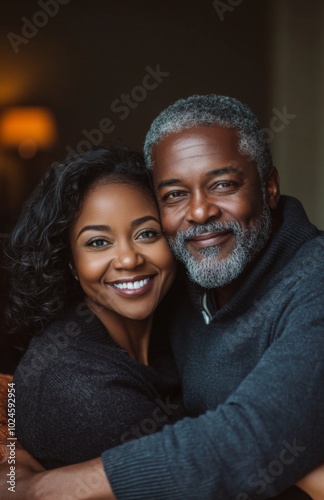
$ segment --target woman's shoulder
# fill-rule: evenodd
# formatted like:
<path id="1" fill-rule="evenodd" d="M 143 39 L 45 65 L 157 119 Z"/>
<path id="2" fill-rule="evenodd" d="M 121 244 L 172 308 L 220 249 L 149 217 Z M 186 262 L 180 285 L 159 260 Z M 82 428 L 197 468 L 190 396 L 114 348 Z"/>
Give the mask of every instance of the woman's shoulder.
<path id="1" fill-rule="evenodd" d="M 34 385 L 38 382 L 44 384 L 51 377 L 58 378 L 59 374 L 66 379 L 76 378 L 83 370 L 86 374 L 90 368 L 92 372 L 101 370 L 105 367 L 106 372 L 109 376 L 109 364 L 113 364 L 117 357 L 118 346 L 112 341 L 102 323 L 81 303 L 67 311 L 59 318 L 52 323 L 38 336 L 32 339 L 18 366 L 14 375 L 14 379 L 17 384 L 25 386 L 31 381 Z"/>
<path id="2" fill-rule="evenodd" d="M 27 349 L 27 352 L 33 349 L 40 349 L 46 345 L 53 344 L 64 347 L 71 346 L 85 342 L 100 343 L 112 346 L 114 344 L 104 326 L 95 314 L 91 312 L 83 301 L 71 307 L 60 315 L 44 329 L 42 333 L 32 338 Z"/>

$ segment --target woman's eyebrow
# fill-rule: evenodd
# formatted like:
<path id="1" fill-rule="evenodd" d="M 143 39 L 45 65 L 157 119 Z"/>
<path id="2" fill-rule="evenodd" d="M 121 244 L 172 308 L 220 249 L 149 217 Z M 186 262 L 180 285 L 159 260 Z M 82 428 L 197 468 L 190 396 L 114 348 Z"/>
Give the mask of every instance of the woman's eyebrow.
<path id="1" fill-rule="evenodd" d="M 156 218 L 154 216 L 148 215 L 133 220 L 130 225 L 132 226 L 130 227 L 135 227 L 147 221 L 152 220 L 156 221 L 159 225 L 160 223 L 160 221 Z"/>
<path id="2" fill-rule="evenodd" d="M 101 231 L 107 231 L 107 232 L 111 230 L 110 226 L 106 225 L 87 225 L 82 228 L 79 232 L 77 236 L 77 239 L 83 233 L 90 230 Z M 130 224 L 131 227 L 135 227 L 147 221 L 152 220 L 156 221 L 159 225 L 160 224 L 159 220 L 153 216 L 149 215 L 132 220 Z"/>
<path id="3" fill-rule="evenodd" d="M 110 230 L 110 226 L 106 225 L 86 225 L 88 226 L 84 226 L 80 231 L 77 236 L 77 238 L 84 232 L 89 230 L 104 231 L 108 231 Z"/>

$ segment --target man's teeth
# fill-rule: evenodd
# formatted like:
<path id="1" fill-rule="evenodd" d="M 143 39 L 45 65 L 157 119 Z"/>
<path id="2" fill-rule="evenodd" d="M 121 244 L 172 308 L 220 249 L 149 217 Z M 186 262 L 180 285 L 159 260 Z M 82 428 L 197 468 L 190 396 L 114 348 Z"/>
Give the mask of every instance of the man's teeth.
<path id="1" fill-rule="evenodd" d="M 122 289 L 137 289 L 141 288 L 147 284 L 149 282 L 150 278 L 147 278 L 142 280 L 133 282 L 116 283 L 112 284 L 117 288 Z"/>

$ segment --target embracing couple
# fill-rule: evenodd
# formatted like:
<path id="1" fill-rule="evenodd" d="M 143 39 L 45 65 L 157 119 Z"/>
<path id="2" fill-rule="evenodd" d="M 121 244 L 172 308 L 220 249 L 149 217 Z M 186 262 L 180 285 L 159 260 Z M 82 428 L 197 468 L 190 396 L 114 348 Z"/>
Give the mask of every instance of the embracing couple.
<path id="1" fill-rule="evenodd" d="M 139 154 L 118 148 L 98 149 L 51 168 L 28 202 L 7 246 L 11 279 L 9 319 L 16 330 L 35 334 L 15 374 L 17 406 L 17 437 L 26 451 L 17 450 L 17 497 L 21 499 L 198 499 L 245 500 L 275 497 L 285 499 L 324 498 L 322 463 L 324 459 L 324 236 L 309 222 L 301 204 L 293 197 L 280 196 L 278 174 L 260 126 L 250 109 L 234 98 L 213 95 L 191 97 L 177 101 L 155 118 L 144 144 L 145 166 Z M 1 498 L 11 498 L 0 478 Z"/>

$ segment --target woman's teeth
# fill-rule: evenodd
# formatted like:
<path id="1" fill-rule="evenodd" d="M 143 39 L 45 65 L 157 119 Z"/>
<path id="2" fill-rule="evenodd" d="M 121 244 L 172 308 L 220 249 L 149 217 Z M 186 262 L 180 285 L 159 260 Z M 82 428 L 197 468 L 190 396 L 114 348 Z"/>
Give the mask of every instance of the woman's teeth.
<path id="1" fill-rule="evenodd" d="M 142 280 L 133 282 L 116 283 L 112 284 L 117 288 L 122 289 L 129 289 L 129 290 L 133 289 L 137 289 L 141 288 L 147 284 L 149 282 L 150 278 L 147 278 Z"/>

